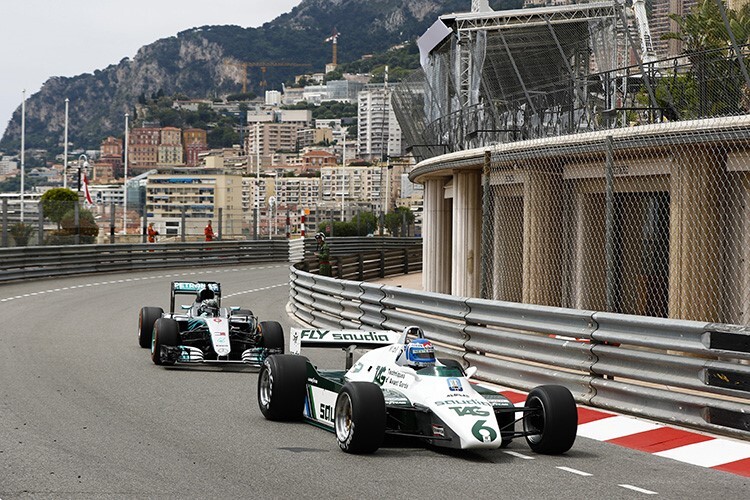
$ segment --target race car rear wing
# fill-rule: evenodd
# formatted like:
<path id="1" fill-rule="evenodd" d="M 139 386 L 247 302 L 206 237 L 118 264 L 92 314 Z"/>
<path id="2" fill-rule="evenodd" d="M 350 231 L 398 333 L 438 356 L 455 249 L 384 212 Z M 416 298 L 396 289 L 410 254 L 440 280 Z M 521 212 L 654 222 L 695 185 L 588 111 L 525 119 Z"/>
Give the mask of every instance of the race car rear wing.
<path id="1" fill-rule="evenodd" d="M 346 348 L 353 346 L 360 348 L 372 349 L 402 342 L 402 333 L 386 330 L 369 331 L 365 330 L 331 330 L 290 328 L 290 354 L 300 354 L 301 347 Z"/>
<path id="2" fill-rule="evenodd" d="M 175 281 L 171 283 L 170 311 L 174 313 L 175 299 L 176 295 L 192 295 L 197 298 L 199 290 L 200 291 L 206 290 L 206 295 L 216 299 L 220 304 L 221 294 L 221 288 L 220 283 L 216 282 L 199 281 L 195 282 L 181 281 Z"/>

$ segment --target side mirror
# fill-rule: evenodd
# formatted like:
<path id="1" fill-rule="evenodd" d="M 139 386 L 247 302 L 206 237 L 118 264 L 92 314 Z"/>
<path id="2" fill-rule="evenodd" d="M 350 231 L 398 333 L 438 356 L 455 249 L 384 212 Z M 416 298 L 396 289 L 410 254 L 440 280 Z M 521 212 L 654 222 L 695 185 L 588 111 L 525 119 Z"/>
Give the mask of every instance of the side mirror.
<path id="1" fill-rule="evenodd" d="M 470 366 L 472 367 L 468 367 L 465 371 L 465 375 L 467 379 L 469 379 L 475 375 L 477 371 L 477 367 L 475 366 Z"/>

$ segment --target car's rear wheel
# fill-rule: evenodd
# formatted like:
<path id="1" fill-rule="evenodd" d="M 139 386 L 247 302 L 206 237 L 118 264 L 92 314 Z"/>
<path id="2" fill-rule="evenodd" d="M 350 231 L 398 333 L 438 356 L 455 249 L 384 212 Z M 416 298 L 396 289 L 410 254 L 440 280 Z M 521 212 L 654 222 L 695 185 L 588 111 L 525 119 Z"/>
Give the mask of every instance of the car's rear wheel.
<path id="1" fill-rule="evenodd" d="M 572 395 L 567 388 L 557 385 L 546 385 L 534 388 L 527 396 L 526 407 L 532 410 L 524 413 L 523 424 L 527 442 L 533 451 L 545 454 L 563 454 L 571 448 L 576 438 L 578 421 L 576 404 Z"/>
<path id="2" fill-rule="evenodd" d="M 268 349 L 276 349 L 280 353 L 284 353 L 284 336 L 283 327 L 277 321 L 265 321 L 260 323 L 261 332 L 263 337 L 262 346 Z"/>
<path id="3" fill-rule="evenodd" d="M 271 420 L 298 420 L 302 418 L 304 409 L 307 374 L 307 358 L 302 356 L 277 354 L 265 359 L 258 376 L 257 394 L 259 407 L 265 418 Z"/>
<path id="4" fill-rule="evenodd" d="M 362 454 L 375 452 L 382 444 L 385 436 L 387 414 L 383 393 L 380 387 L 370 382 L 347 382 L 337 397 L 334 415 L 334 423 L 337 440 L 340 447 L 345 452 Z"/>
<path id="5" fill-rule="evenodd" d="M 159 318 L 154 324 L 152 341 L 151 346 L 151 353 L 152 361 L 158 365 L 173 365 L 175 361 L 163 361 L 161 356 L 162 346 L 175 347 L 179 345 L 179 327 L 177 321 L 169 318 Z"/>
<path id="6" fill-rule="evenodd" d="M 140 347 L 147 348 L 151 346 L 154 323 L 155 323 L 157 319 L 161 318 L 163 313 L 163 309 L 158 307 L 142 307 L 139 314 L 138 335 L 138 339 Z"/>

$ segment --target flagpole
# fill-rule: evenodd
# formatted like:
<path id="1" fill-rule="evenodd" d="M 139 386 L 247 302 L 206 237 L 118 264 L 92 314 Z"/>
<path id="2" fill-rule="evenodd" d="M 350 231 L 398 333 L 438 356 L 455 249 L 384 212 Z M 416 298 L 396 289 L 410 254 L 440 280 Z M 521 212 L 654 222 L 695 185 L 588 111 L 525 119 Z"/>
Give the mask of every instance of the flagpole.
<path id="1" fill-rule="evenodd" d="M 64 159 L 63 180 L 64 182 L 62 187 L 67 188 L 67 182 L 68 160 L 68 130 L 69 104 L 69 100 L 67 97 L 65 100 L 65 119 L 64 142 Z"/>
<path id="2" fill-rule="evenodd" d="M 25 209 L 24 202 L 25 192 L 25 99 L 25 88 L 23 92 L 21 126 L 21 170 L 20 193 L 20 221 L 23 222 Z"/>
<path id="3" fill-rule="evenodd" d="M 125 141 L 124 158 L 124 200 L 123 207 L 124 205 L 123 218 L 123 234 L 127 235 L 127 188 L 128 166 L 128 153 L 129 131 L 128 120 L 129 122 L 129 113 L 125 113 L 125 136 L 124 143 Z"/>

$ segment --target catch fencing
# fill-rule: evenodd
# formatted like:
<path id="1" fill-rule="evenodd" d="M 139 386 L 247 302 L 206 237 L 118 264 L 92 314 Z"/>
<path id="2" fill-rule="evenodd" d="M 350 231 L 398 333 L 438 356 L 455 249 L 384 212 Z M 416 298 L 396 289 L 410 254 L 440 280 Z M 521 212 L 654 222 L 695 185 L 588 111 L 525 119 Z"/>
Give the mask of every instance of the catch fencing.
<path id="1" fill-rule="evenodd" d="M 304 271 L 301 265 L 292 266 L 289 309 L 298 320 L 316 327 L 342 329 L 387 329 L 399 331 L 409 324 L 423 327 L 441 355 L 461 360 L 465 366 L 477 366 L 477 379 L 528 391 L 538 385 L 552 383 L 564 385 L 570 389 L 578 402 L 595 407 L 649 418 L 748 440 L 750 432 L 750 331 L 741 326 L 618 314 L 469 298 L 412 290 L 349 279 L 335 279 Z"/>

